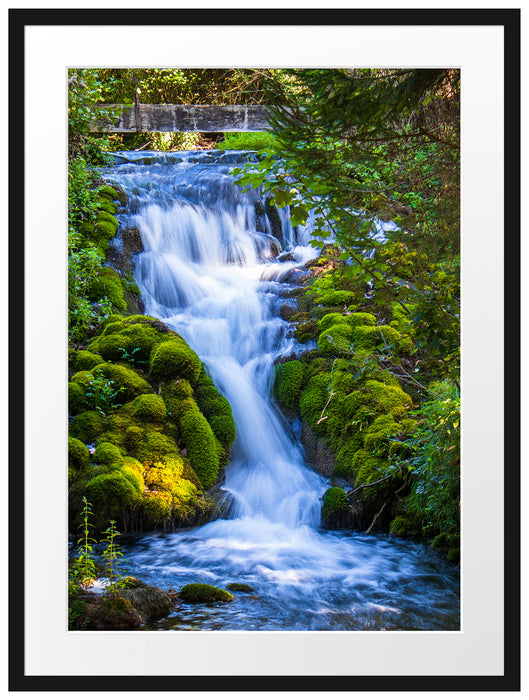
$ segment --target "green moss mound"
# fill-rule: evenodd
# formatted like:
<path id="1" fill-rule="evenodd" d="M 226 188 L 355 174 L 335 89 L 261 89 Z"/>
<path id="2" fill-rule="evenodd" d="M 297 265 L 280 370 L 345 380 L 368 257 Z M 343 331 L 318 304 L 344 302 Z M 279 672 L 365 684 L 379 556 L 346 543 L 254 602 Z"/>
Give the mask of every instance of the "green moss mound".
<path id="1" fill-rule="evenodd" d="M 69 484 L 73 482 L 79 475 L 81 473 L 87 469 L 89 465 L 89 456 L 88 447 L 79 440 L 70 436 L 68 437 L 68 476 Z"/>
<path id="2" fill-rule="evenodd" d="M 92 505 L 94 513 L 103 518 L 119 518 L 124 510 L 138 504 L 141 493 L 131 483 L 120 470 L 114 470 L 109 473 L 97 475 L 89 481 L 86 486 L 86 495 L 87 499 Z"/>
<path id="3" fill-rule="evenodd" d="M 93 456 L 93 461 L 98 464 L 103 464 L 108 465 L 119 462 L 122 456 L 120 449 L 115 445 L 109 442 L 101 442 L 97 446 Z"/>
<path id="4" fill-rule="evenodd" d="M 144 394 L 137 397 L 132 403 L 132 415 L 136 420 L 148 422 L 162 422 L 166 420 L 167 416 L 167 410 L 163 399 L 161 396 L 154 394 Z"/>
<path id="5" fill-rule="evenodd" d="M 338 524 L 348 519 L 349 515 L 349 506 L 347 496 L 344 490 L 338 487 L 332 487 L 327 489 L 323 497 L 322 510 L 322 521 L 326 524 Z"/>
<path id="6" fill-rule="evenodd" d="M 189 381 L 191 385 L 196 384 L 201 372 L 201 364 L 199 359 L 195 352 L 182 340 L 172 340 L 160 344 L 156 349 L 151 357 L 150 366 L 151 376 L 154 381 L 165 381 L 179 377 L 183 378 Z"/>
<path id="7" fill-rule="evenodd" d="M 127 306 L 123 296 L 123 288 L 120 277 L 116 271 L 109 267 L 103 267 L 90 285 L 88 291 L 88 298 L 92 301 L 97 301 L 103 298 L 108 298 L 112 305 L 118 309 L 126 310 Z M 109 225 L 108 222 L 101 222 L 100 226 Z"/>
<path id="8" fill-rule="evenodd" d="M 77 382 L 68 382 L 68 403 L 69 411 L 73 414 L 78 414 L 89 407 L 86 400 L 85 391 Z"/>
<path id="9" fill-rule="evenodd" d="M 350 340 L 351 330 L 347 323 L 340 323 L 332 326 L 320 333 L 317 343 L 319 351 L 323 354 L 340 355 L 349 354 L 351 350 L 351 344 Z"/>
<path id="10" fill-rule="evenodd" d="M 255 589 L 248 584 L 234 582 L 227 585 L 226 588 L 227 590 L 231 591 L 247 593 L 252 593 Z"/>
<path id="11" fill-rule="evenodd" d="M 372 349 L 380 345 L 383 345 L 395 353 L 399 352 L 401 341 L 401 335 L 394 329 L 387 325 L 375 326 L 370 326 L 360 325 L 353 328 L 351 337 L 355 349 Z"/>
<path id="12" fill-rule="evenodd" d="M 171 507 L 167 499 L 158 494 L 154 494 L 145 496 L 143 503 L 143 518 L 148 526 L 156 528 L 171 518 L 172 512 Z"/>
<path id="13" fill-rule="evenodd" d="M 182 408 L 179 422 L 182 439 L 185 445 L 190 463 L 205 488 L 210 488 L 216 482 L 220 466 L 220 457 L 216 439 L 212 429 L 206 419 L 199 410 L 197 404 L 189 398 L 182 403 Z"/>
<path id="14" fill-rule="evenodd" d="M 97 365 L 101 363 L 103 359 L 100 355 L 90 352 L 87 350 L 81 350 L 76 353 L 73 365 L 74 370 L 78 372 L 85 370 L 90 370 Z"/>
<path id="15" fill-rule="evenodd" d="M 315 298 L 315 303 L 320 304 L 326 307 L 334 307 L 343 306 L 348 304 L 352 304 L 356 296 L 353 292 L 342 290 L 330 290 L 320 295 Z"/>
<path id="16" fill-rule="evenodd" d="M 321 432 L 324 428 L 317 425 L 319 419 L 320 419 L 322 411 L 329 397 L 329 387 L 331 379 L 330 373 L 322 373 L 311 377 L 301 395 L 300 400 L 300 410 L 303 419 L 307 421 L 313 430 Z"/>
<path id="17" fill-rule="evenodd" d="M 103 417 L 98 411 L 84 411 L 76 416 L 73 421 L 71 428 L 71 432 L 72 436 L 77 438 L 82 442 L 86 444 L 90 443 L 102 433 L 105 427 L 105 422 Z"/>
<path id="18" fill-rule="evenodd" d="M 400 387 L 384 384 L 376 380 L 368 380 L 365 384 L 365 389 L 371 400 L 380 411 L 389 414 L 396 418 L 402 417 L 405 413 L 413 408 L 413 403 L 409 395 L 404 392 Z"/>
<path id="19" fill-rule="evenodd" d="M 160 432 L 133 426 L 127 429 L 125 440 L 130 452 L 145 466 L 150 465 L 159 460 L 169 453 L 178 453 L 178 447 L 175 441 L 168 436 Z"/>
<path id="20" fill-rule="evenodd" d="M 117 390 L 116 400 L 123 402 L 128 401 L 141 394 L 149 393 L 152 391 L 147 381 L 138 375 L 133 369 L 117 364 L 104 363 L 95 367 L 93 373 L 115 382 L 114 386 Z"/>
<path id="21" fill-rule="evenodd" d="M 217 416 L 215 415 L 210 418 L 208 422 L 216 438 L 224 445 L 231 445 L 234 443 L 236 436 L 236 430 L 234 421 L 232 417 L 227 415 L 221 415 Z"/>
<path id="22" fill-rule="evenodd" d="M 185 585 L 181 590 L 178 595 L 183 602 L 190 603 L 215 603 L 213 602 L 225 603 L 233 601 L 234 597 L 230 592 L 207 584 L 194 583 Z"/>
<path id="23" fill-rule="evenodd" d="M 274 393 L 278 400 L 284 407 L 293 409 L 298 407 L 304 376 L 304 365 L 298 360 L 293 360 L 276 366 L 276 372 L 274 386 Z"/>

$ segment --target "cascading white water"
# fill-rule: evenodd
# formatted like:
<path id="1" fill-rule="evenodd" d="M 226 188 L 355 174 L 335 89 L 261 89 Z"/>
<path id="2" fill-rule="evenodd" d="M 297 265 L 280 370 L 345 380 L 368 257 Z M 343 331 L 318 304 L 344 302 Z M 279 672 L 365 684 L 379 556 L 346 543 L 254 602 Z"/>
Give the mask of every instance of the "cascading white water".
<path id="1" fill-rule="evenodd" d="M 231 404 L 238 435 L 223 486 L 232 503 L 229 519 L 217 520 L 190 532 L 145 538 L 126 554 L 136 570 L 141 567 L 142 577 L 172 588 L 197 580 L 222 585 L 234 580 L 248 582 L 259 591 L 261 618 L 247 614 L 244 601 L 230 606 L 230 612 L 197 620 L 190 611 L 182 624 L 225 629 L 368 629 L 380 614 L 383 626 L 401 628 L 431 628 L 432 618 L 418 622 L 411 612 L 404 614 L 406 595 L 401 594 L 399 606 L 389 604 L 399 579 L 409 584 L 423 573 L 413 544 L 388 545 L 388 539 L 319 531 L 321 499 L 327 482 L 304 464 L 302 451 L 269 399 L 275 359 L 297 351 L 288 325 L 278 314 L 298 269 L 314 256 L 307 229 L 292 229 L 285 210 L 268 218 L 258 193 L 244 193 L 233 185 L 230 167 L 249 156 L 236 152 L 182 152 L 175 154 L 118 153 L 118 165 L 104 170 L 107 179 L 122 186 L 130 197 L 121 224 L 139 228 L 145 249 L 136 260 L 135 276 L 145 302 L 145 313 L 159 318 L 180 333 L 201 358 L 217 387 Z M 457 577 L 447 571 L 449 607 L 440 613 L 439 630 L 457 626 Z M 427 555 L 423 568 L 441 564 Z M 283 246 L 288 252 L 281 263 L 277 255 Z M 367 587 L 368 597 L 358 594 Z M 290 600 L 285 612 L 284 599 Z"/>

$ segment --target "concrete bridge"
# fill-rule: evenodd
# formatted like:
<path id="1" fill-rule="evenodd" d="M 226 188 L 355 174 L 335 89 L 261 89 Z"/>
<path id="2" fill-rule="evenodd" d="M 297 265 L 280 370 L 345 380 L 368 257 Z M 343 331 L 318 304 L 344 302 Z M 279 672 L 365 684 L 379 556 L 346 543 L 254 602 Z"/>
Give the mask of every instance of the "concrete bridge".
<path id="1" fill-rule="evenodd" d="M 150 104 L 120 105 L 103 105 L 114 110 L 121 115 L 114 123 L 99 121 L 90 126 L 92 132 L 121 133 L 150 132 L 223 132 L 265 131 L 269 128 L 267 117 L 267 107 L 260 105 L 194 105 L 174 104 L 154 105 Z"/>

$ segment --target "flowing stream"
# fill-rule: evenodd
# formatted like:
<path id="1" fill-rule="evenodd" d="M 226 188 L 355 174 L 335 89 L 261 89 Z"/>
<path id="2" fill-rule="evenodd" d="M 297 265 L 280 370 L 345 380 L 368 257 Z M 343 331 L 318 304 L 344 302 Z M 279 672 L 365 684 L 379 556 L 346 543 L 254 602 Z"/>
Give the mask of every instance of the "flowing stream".
<path id="1" fill-rule="evenodd" d="M 170 153 L 123 152 L 116 155 L 116 164 L 103 170 L 106 181 L 120 185 L 129 197 L 126 211 L 120 215 L 120 225 L 138 227 L 145 249 L 136 258 L 135 277 L 145 303 L 145 313 L 159 318 L 180 333 L 199 355 L 220 392 L 230 401 L 238 434 L 222 488 L 230 505 L 228 516 L 195 529 L 123 539 L 123 549 L 129 569 L 141 580 L 175 591 L 188 582 L 202 582 L 224 587 L 231 582 L 250 584 L 254 593 L 236 593 L 235 602 L 220 607 L 182 605 L 169 617 L 151 624 L 147 629 L 258 630 L 459 630 L 459 570 L 424 545 L 395 538 L 320 529 L 321 498 L 329 483 L 304 463 L 303 450 L 269 398 L 275 359 L 301 351 L 280 311 L 289 291 L 298 285 L 304 263 L 314 257 L 307 228 L 290 226 L 286 210 L 271 209 L 257 192 L 242 193 L 230 173 L 234 166 L 254 156 L 240 152 L 201 151 Z"/>

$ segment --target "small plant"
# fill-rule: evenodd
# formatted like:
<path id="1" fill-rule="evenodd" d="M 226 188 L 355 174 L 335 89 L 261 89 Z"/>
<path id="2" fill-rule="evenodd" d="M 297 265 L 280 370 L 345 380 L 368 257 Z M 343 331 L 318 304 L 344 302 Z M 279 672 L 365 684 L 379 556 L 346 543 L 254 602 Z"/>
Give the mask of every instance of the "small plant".
<path id="1" fill-rule="evenodd" d="M 116 521 L 110 519 L 110 525 L 102 534 L 107 536 L 101 541 L 107 544 L 101 555 L 105 562 L 105 570 L 110 583 L 109 589 L 113 592 L 119 587 L 119 583 L 122 578 L 119 573 L 118 562 L 118 558 L 123 556 L 119 546 L 115 541 L 121 533 L 115 529 Z"/>
<path id="2" fill-rule="evenodd" d="M 95 376 L 89 383 L 89 387 L 85 394 L 90 403 L 90 407 L 96 410 L 104 416 L 109 410 L 120 407 L 122 405 L 114 402 L 118 392 L 114 387 L 115 382 L 111 379 L 107 379 L 101 376 Z"/>
<path id="3" fill-rule="evenodd" d="M 96 568 L 93 553 L 93 544 L 97 541 L 90 536 L 90 528 L 94 526 L 89 521 L 92 516 L 91 504 L 83 496 L 83 509 L 82 511 L 83 523 L 79 526 L 82 530 L 82 537 L 77 540 L 78 554 L 70 569 L 69 593 L 73 593 L 77 587 L 87 587 L 94 580 L 96 573 Z"/>

